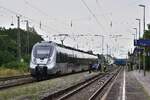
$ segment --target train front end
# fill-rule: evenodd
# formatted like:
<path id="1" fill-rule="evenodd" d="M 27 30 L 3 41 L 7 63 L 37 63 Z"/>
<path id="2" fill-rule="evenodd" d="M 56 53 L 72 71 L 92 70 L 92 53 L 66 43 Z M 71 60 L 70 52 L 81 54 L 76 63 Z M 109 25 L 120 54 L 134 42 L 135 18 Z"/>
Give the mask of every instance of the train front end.
<path id="1" fill-rule="evenodd" d="M 30 65 L 30 71 L 32 76 L 37 78 L 42 77 L 47 77 L 49 74 L 49 70 L 53 69 L 56 63 L 56 57 L 54 45 L 53 45 L 50 43 L 38 43 L 34 45 L 32 51 Z"/>

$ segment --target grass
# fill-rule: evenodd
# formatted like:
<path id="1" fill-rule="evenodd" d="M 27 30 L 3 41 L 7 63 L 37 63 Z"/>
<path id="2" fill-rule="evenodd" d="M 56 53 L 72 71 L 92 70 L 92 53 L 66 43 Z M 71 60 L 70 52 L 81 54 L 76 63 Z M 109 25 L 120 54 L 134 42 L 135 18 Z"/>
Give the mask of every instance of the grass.
<path id="1" fill-rule="evenodd" d="M 26 70 L 24 69 L 12 69 L 8 68 L 0 67 L 0 77 L 7 77 L 21 75 L 29 73 L 28 72 L 27 68 Z"/>

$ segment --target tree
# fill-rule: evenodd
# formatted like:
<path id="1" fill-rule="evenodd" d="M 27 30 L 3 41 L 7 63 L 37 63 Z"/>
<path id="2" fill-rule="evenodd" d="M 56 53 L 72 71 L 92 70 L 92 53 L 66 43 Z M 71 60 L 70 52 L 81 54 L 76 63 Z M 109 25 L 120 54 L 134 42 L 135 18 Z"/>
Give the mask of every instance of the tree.
<path id="1" fill-rule="evenodd" d="M 17 35 L 18 29 L 6 29 L 1 27 L 0 30 L 0 35 L 5 35 L 7 36 L 3 37 L 0 36 L 0 66 L 4 65 L 11 62 L 17 61 Z M 30 58 L 30 55 L 27 55 L 27 52 L 24 50 L 28 50 L 26 49 L 27 47 L 27 39 L 26 41 L 28 32 L 24 30 L 21 30 L 20 28 L 21 38 L 21 51 L 23 59 L 25 59 L 25 62 L 28 63 Z M 29 51 L 31 54 L 32 46 L 37 42 L 42 41 L 42 39 L 35 31 L 33 32 L 29 32 L 29 37 L 30 37 L 29 39 L 30 43 L 29 47 Z"/>

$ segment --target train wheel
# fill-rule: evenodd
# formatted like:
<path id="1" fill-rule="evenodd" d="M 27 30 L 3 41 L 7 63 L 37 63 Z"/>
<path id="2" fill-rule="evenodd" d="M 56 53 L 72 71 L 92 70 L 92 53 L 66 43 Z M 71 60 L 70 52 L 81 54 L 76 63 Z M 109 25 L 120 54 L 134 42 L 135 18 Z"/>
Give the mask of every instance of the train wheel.
<path id="1" fill-rule="evenodd" d="M 57 76 L 61 75 L 61 71 L 57 71 L 56 74 Z"/>

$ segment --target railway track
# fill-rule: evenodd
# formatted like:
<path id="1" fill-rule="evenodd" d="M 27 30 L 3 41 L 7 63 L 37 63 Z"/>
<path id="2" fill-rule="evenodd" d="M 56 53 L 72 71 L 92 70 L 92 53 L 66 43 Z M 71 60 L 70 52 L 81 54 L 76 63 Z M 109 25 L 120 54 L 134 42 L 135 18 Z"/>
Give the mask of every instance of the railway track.
<path id="1" fill-rule="evenodd" d="M 120 68 L 116 70 L 111 72 L 108 72 L 104 74 L 100 74 L 96 76 L 92 77 L 94 78 L 89 79 L 84 82 L 80 83 L 70 87 L 63 90 L 58 91 L 49 95 L 49 96 L 43 98 L 43 100 L 95 100 L 100 93 L 105 93 L 103 92 L 102 92 L 106 86 L 112 82 L 113 80 L 118 74 L 121 70 L 121 68 Z"/>
<path id="2" fill-rule="evenodd" d="M 0 77 L 0 81 L 5 81 L 15 79 L 23 78 L 31 76 L 30 74 L 25 74 L 27 75 L 22 75 L 14 76 L 4 77 Z"/>
<path id="3" fill-rule="evenodd" d="M 12 87 L 21 85 L 29 83 L 35 82 L 35 78 L 34 80 L 30 74 L 26 75 L 22 75 L 18 76 L 8 77 L 0 78 L 0 91 L 2 89 L 6 89 Z"/>
<path id="4" fill-rule="evenodd" d="M 5 89 L 12 87 L 13 87 L 26 84 L 37 82 L 37 80 L 33 78 L 30 74 L 26 75 L 22 75 L 18 76 L 8 77 L 0 78 L 0 90 Z M 47 78 L 49 79 L 46 80 L 51 79 L 52 79 L 60 77 L 64 77 L 70 75 L 80 73 L 88 71 L 86 70 L 84 71 L 76 72 L 62 75 L 58 75 Z"/>

